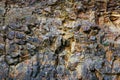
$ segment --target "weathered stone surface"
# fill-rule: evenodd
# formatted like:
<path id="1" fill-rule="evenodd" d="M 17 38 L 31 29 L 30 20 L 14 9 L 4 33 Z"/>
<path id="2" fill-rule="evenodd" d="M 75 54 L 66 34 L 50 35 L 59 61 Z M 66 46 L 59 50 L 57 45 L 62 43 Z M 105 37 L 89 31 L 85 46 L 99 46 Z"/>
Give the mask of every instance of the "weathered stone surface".
<path id="1" fill-rule="evenodd" d="M 0 80 L 120 80 L 120 41 L 119 25 L 120 19 L 120 1 L 118 0 L 61 0 L 0 0 Z"/>

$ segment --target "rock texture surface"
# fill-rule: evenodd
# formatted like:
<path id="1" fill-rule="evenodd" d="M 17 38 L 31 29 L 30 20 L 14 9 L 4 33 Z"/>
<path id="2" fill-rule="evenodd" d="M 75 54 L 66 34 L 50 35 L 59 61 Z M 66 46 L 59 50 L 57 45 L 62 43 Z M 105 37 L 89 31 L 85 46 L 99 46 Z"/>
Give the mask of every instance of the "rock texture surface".
<path id="1" fill-rule="evenodd" d="M 120 0 L 0 0 L 0 80 L 120 80 L 120 31 L 119 33 L 120 27 Z"/>

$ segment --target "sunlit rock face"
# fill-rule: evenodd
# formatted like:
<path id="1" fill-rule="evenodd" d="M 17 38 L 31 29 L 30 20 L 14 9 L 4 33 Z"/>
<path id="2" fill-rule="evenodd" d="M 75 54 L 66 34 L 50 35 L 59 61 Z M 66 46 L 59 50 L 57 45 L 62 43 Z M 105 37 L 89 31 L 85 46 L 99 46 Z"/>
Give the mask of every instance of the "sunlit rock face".
<path id="1" fill-rule="evenodd" d="M 0 80 L 120 80 L 120 27 L 120 0 L 0 0 Z"/>

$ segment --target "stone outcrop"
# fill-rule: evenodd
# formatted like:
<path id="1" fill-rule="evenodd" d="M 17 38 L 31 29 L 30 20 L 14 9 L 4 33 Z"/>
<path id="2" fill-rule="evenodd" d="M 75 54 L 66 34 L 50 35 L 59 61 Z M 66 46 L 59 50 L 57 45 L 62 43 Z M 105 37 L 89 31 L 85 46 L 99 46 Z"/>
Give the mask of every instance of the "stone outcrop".
<path id="1" fill-rule="evenodd" d="M 0 0 L 0 80 L 120 80 L 120 40 L 120 1 L 118 0 Z"/>

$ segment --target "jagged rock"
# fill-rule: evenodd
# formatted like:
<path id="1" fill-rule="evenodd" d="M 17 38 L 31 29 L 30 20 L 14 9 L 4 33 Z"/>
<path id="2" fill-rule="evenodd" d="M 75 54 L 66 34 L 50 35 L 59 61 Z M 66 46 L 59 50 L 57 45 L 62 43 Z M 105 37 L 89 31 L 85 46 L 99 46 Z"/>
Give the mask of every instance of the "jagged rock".
<path id="1" fill-rule="evenodd" d="M 1 0 L 0 3 L 0 80 L 120 80 L 119 73 L 120 75 L 120 57 L 119 50 L 120 52 L 119 37 L 119 20 L 120 22 L 119 14 L 119 10 L 120 0 L 106 0 L 108 1 L 102 0 Z"/>

